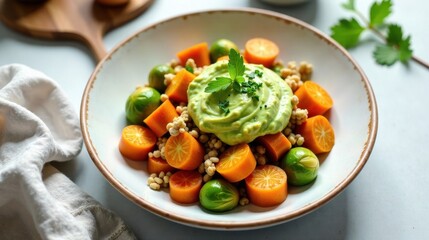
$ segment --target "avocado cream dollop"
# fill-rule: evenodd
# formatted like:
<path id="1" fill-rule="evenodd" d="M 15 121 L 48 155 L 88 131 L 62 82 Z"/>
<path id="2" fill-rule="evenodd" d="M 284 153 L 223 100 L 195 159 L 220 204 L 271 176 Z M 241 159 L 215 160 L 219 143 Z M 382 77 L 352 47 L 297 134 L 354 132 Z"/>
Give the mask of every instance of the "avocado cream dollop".
<path id="1" fill-rule="evenodd" d="M 214 134 L 221 140 L 229 145 L 233 145 L 245 142 L 248 143 L 260 136 L 277 133 L 283 130 L 289 122 L 292 110 L 291 100 L 293 95 L 292 91 L 285 81 L 278 76 L 275 72 L 260 65 L 250 64 L 245 64 L 245 70 L 244 77 L 246 81 L 253 81 L 261 85 L 256 91 L 254 95 L 257 99 L 247 94 L 238 92 L 231 89 L 209 93 L 204 91 L 209 83 L 219 77 L 229 77 L 228 66 L 228 61 L 223 60 L 211 65 L 205 68 L 191 83 L 188 88 L 188 110 L 190 115 L 197 126 L 201 131 Z M 228 112 L 223 111 L 219 106 L 221 101 L 228 101 Z M 252 76 L 251 79 L 247 76 Z"/>

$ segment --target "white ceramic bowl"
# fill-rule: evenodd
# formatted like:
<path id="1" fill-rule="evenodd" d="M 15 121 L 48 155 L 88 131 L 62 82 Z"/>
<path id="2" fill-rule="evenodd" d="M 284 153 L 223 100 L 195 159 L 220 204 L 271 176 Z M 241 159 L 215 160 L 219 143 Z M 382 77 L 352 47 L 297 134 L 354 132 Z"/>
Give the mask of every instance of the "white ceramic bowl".
<path id="1" fill-rule="evenodd" d="M 81 125 L 86 146 L 94 163 L 109 182 L 119 191 L 136 204 L 158 215 L 183 224 L 205 228 L 218 229 L 248 229 L 268 226 L 288 221 L 308 213 L 318 208 L 340 193 L 359 173 L 368 159 L 375 141 L 377 129 L 377 111 L 376 102 L 369 82 L 362 70 L 347 52 L 335 42 L 318 30 L 296 19 L 273 12 L 253 9 L 234 9 L 193 13 L 172 18 L 146 28 L 129 37 L 116 47 L 98 64 L 85 89 L 81 106 Z M 251 37 L 265 37 L 277 43 L 281 49 L 280 58 L 286 62 L 293 60 L 299 61 L 306 60 L 314 65 L 313 80 L 324 86 L 331 95 L 335 103 L 329 114 L 329 118 L 335 130 L 336 144 L 330 153 L 322 157 L 318 178 L 311 186 L 299 188 L 291 188 L 287 200 L 281 205 L 271 208 L 262 208 L 251 205 L 239 207 L 232 211 L 219 214 L 207 213 L 198 204 L 188 205 L 180 205 L 171 201 L 167 191 L 154 191 L 148 188 L 146 181 L 148 176 L 145 162 L 134 162 L 125 160 L 117 150 L 122 128 L 126 125 L 124 109 L 125 101 L 136 85 L 144 84 L 147 80 L 148 73 L 154 65 L 167 62 L 174 58 L 176 52 L 199 42 L 206 41 L 210 43 L 220 38 L 229 38 L 241 46 Z"/>

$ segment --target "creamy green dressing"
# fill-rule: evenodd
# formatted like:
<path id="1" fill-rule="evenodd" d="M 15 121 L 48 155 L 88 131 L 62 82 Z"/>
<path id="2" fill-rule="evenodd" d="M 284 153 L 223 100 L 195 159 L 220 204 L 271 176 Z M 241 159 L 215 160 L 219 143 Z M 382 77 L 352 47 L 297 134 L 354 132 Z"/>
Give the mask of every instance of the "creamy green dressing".
<path id="1" fill-rule="evenodd" d="M 233 145 L 244 142 L 248 143 L 260 136 L 268 134 L 273 134 L 282 131 L 288 123 L 291 115 L 292 109 L 291 99 L 293 95 L 292 91 L 288 85 L 277 74 L 261 65 L 245 64 L 245 76 L 257 70 L 262 72 L 262 76 L 255 76 L 254 81 L 263 85 L 255 92 L 260 100 L 256 100 L 246 94 L 240 93 L 233 91 L 223 91 L 212 93 L 205 92 L 205 89 L 210 81 L 214 80 L 218 77 L 229 77 L 227 66 L 228 61 L 220 61 L 209 66 L 198 76 L 190 83 L 188 90 L 188 110 L 190 115 L 199 129 L 204 132 L 213 133 L 221 140 L 229 145 Z M 229 100 L 229 113 L 225 114 L 219 107 L 219 101 Z"/>

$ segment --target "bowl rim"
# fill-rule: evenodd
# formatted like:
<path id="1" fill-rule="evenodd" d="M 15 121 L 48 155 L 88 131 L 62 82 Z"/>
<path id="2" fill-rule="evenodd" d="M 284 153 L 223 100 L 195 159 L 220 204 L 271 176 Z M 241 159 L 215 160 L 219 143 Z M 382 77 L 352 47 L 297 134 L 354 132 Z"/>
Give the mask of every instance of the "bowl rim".
<path id="1" fill-rule="evenodd" d="M 259 9 L 248 7 L 242 7 L 240 8 L 225 8 L 199 11 L 195 11 L 174 16 L 156 22 L 142 28 L 129 36 L 120 42 L 99 62 L 91 75 L 83 92 L 80 109 L 80 123 L 84 142 L 90 157 L 93 162 L 109 183 L 127 198 L 139 206 L 157 215 L 172 221 L 191 226 L 203 228 L 223 230 L 232 230 L 251 229 L 271 226 L 292 220 L 307 214 L 317 209 L 331 200 L 344 190 L 356 177 L 368 160 L 374 146 L 377 134 L 378 124 L 378 111 L 375 97 L 370 83 L 366 75 L 347 50 L 320 30 L 303 21 L 287 15 L 269 10 Z M 358 161 L 356 165 L 347 177 L 331 190 L 318 200 L 306 205 L 300 209 L 278 216 L 265 219 L 241 222 L 230 222 L 226 221 L 206 222 L 188 217 L 180 216 L 172 212 L 160 209 L 155 207 L 140 197 L 136 195 L 118 181 L 104 164 L 98 156 L 97 152 L 92 143 L 87 123 L 88 117 L 88 113 L 89 95 L 100 71 L 106 61 L 110 59 L 113 54 L 135 37 L 144 32 L 156 28 L 157 25 L 183 18 L 204 14 L 210 14 L 212 13 L 239 13 L 258 14 L 284 21 L 305 28 L 313 33 L 322 40 L 338 49 L 352 64 L 361 77 L 367 96 L 370 114 L 370 119 L 368 125 L 368 129 L 367 138 Z"/>

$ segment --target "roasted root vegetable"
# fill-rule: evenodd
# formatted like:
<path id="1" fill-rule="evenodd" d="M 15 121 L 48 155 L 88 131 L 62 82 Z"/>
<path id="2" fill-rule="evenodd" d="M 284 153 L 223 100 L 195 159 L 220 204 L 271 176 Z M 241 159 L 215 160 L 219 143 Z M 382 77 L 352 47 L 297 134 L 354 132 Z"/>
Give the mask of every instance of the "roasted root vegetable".
<path id="1" fill-rule="evenodd" d="M 188 48 L 182 50 L 177 53 L 177 56 L 182 66 L 185 66 L 188 59 L 193 59 L 198 67 L 202 67 L 210 64 L 209 48 L 207 42 L 203 42 L 194 45 Z"/>
<path id="2" fill-rule="evenodd" d="M 167 133 L 168 131 L 166 127 L 168 123 L 172 122 L 175 117 L 178 117 L 178 112 L 177 114 L 176 109 L 174 106 L 169 100 L 167 100 L 164 102 L 154 111 L 146 118 L 145 118 L 143 122 L 155 133 L 157 137 L 160 137 Z"/>
<path id="3" fill-rule="evenodd" d="M 285 155 L 285 154 L 292 146 L 290 142 L 285 135 L 281 132 L 274 134 L 269 134 L 258 138 L 257 141 L 259 141 L 265 148 L 267 150 L 268 156 L 272 161 L 277 161 L 282 157 Z"/>
<path id="4" fill-rule="evenodd" d="M 187 94 L 187 90 L 189 85 L 196 76 L 185 69 L 181 69 L 172 80 L 170 84 L 167 87 L 165 93 L 169 98 L 170 99 L 178 103 L 187 103 L 188 101 Z"/>

